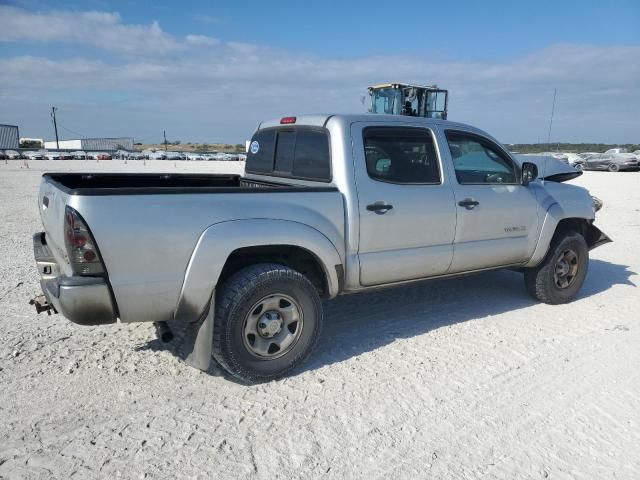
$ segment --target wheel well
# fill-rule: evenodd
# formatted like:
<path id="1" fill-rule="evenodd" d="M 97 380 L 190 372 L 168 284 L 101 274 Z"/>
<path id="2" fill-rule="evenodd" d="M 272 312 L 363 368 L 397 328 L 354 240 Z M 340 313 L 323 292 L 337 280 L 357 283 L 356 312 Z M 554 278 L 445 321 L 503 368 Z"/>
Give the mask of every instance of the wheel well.
<path id="1" fill-rule="evenodd" d="M 327 278 L 319 259 L 308 250 L 301 247 L 289 245 L 270 245 L 266 246 L 256 246 L 240 248 L 233 251 L 227 259 L 220 276 L 218 283 L 220 284 L 236 272 L 245 267 L 259 263 L 276 263 L 284 265 L 297 271 L 305 276 L 316 288 L 321 297 L 327 297 L 329 291 Z"/>
<path id="2" fill-rule="evenodd" d="M 586 241 L 588 228 L 590 224 L 586 219 L 580 218 L 565 218 L 560 221 L 557 226 L 553 237 L 552 242 L 556 240 L 565 234 L 574 232 L 582 235 Z"/>

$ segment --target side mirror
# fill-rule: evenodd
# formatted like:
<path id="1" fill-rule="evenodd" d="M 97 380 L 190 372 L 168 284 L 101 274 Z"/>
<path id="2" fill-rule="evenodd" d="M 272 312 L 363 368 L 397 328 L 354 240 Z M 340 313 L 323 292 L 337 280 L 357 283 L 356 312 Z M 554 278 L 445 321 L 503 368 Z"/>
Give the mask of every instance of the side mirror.
<path id="1" fill-rule="evenodd" d="M 526 186 L 531 182 L 535 180 L 538 176 L 538 169 L 536 164 L 529 162 L 524 162 L 522 165 L 521 185 Z"/>

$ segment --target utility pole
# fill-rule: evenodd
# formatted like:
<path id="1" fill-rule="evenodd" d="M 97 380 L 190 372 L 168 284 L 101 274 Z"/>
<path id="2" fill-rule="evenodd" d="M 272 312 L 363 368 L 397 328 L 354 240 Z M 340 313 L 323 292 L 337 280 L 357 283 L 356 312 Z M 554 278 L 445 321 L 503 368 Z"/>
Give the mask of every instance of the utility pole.
<path id="1" fill-rule="evenodd" d="M 165 151 L 167 151 L 167 145 L 166 130 L 163 130 L 164 140 Z"/>
<path id="2" fill-rule="evenodd" d="M 51 116 L 53 120 L 54 127 L 56 140 L 56 144 L 58 151 L 59 149 L 59 142 L 57 126 L 56 119 L 56 112 L 57 108 L 53 105 L 51 113 Z"/>

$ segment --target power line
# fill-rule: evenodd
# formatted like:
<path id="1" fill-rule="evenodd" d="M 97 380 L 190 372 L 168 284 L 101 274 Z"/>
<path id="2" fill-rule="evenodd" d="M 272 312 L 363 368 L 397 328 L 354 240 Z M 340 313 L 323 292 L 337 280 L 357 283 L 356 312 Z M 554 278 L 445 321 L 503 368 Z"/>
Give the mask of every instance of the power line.
<path id="1" fill-rule="evenodd" d="M 80 133 L 67 128 L 62 125 L 60 125 L 60 129 L 61 128 L 75 135 L 77 135 L 83 138 L 87 138 L 87 136 Z"/>

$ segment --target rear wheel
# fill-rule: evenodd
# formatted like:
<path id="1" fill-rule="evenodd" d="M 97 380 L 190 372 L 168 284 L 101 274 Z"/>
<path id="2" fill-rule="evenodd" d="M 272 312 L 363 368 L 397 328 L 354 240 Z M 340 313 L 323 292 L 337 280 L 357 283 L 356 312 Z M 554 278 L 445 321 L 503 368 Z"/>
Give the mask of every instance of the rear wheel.
<path id="1" fill-rule="evenodd" d="M 220 365 L 232 375 L 242 380 L 252 382 L 268 381 L 285 375 L 308 358 L 318 340 L 323 320 L 321 301 L 315 288 L 308 279 L 295 270 L 279 264 L 257 264 L 243 269 L 231 276 L 219 290 L 216 302 L 216 312 L 214 327 L 213 355 Z"/>
<path id="2" fill-rule="evenodd" d="M 552 244 L 544 260 L 536 267 L 525 270 L 525 285 L 530 294 L 535 298 L 545 303 L 554 304 L 566 303 L 574 299 L 584 282 L 587 273 L 589 257 L 587 244 L 583 236 L 575 232 L 569 232 L 555 239 Z"/>

